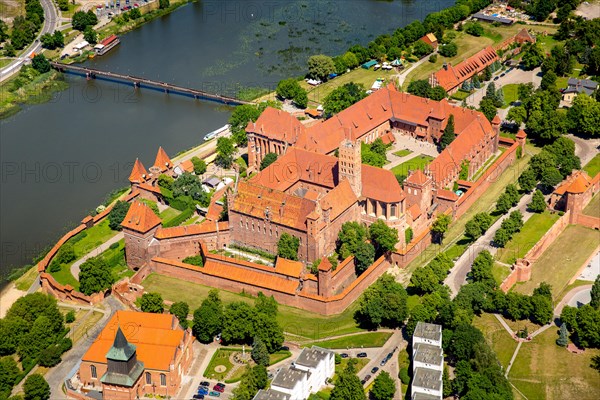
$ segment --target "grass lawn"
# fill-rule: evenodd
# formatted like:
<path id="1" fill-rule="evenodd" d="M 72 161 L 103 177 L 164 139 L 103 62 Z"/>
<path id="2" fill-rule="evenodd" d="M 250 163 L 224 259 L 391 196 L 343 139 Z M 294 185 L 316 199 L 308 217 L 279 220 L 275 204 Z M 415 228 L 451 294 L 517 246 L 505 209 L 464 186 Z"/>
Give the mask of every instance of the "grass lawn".
<path id="1" fill-rule="evenodd" d="M 179 215 L 181 212 L 173 208 L 169 207 L 161 212 L 160 213 L 159 215 L 163 223 L 165 223 L 169 221 Z"/>
<path id="2" fill-rule="evenodd" d="M 19 290 L 27 291 L 35 281 L 38 275 L 37 267 L 32 266 L 29 270 L 15 281 L 15 287 Z"/>
<path id="3" fill-rule="evenodd" d="M 368 332 L 368 333 L 352 335 L 334 339 L 307 344 L 308 347 L 314 345 L 326 348 L 336 349 L 357 348 L 361 348 L 382 347 L 388 340 L 392 333 L 390 332 Z"/>
<path id="4" fill-rule="evenodd" d="M 496 263 L 492 266 L 492 275 L 493 275 L 497 283 L 499 286 L 510 273 L 511 271 L 509 267 Z"/>
<path id="5" fill-rule="evenodd" d="M 281 350 L 269 355 L 269 365 L 273 365 L 286 359 L 290 357 L 291 357 L 292 353 L 289 351 L 283 350 Z"/>
<path id="6" fill-rule="evenodd" d="M 538 286 L 543 280 L 552 286 L 553 299 L 557 299 L 570 280 L 597 247 L 599 235 L 597 231 L 577 225 L 569 225 L 561 234 L 533 265 L 531 280 L 522 284 L 518 284 L 513 288 L 518 292 L 526 294 L 531 294 L 534 288 Z"/>
<path id="7" fill-rule="evenodd" d="M 298 340 L 297 335 L 309 340 L 314 340 L 337 335 L 359 332 L 364 332 L 356 324 L 353 317 L 357 305 L 353 304 L 343 313 L 331 316 L 325 316 L 296 308 L 283 305 L 279 305 L 278 321 L 283 327 L 284 331 L 296 336 L 289 335 L 288 340 Z M 211 289 L 210 287 L 163 275 L 151 274 L 141 283 L 147 291 L 161 293 L 163 299 L 173 301 L 184 301 L 188 303 L 191 310 L 198 308 Z M 248 295 L 244 295 L 222 290 L 219 290 L 222 301 L 226 304 L 235 301 L 242 301 L 253 304 L 255 299 Z"/>
<path id="8" fill-rule="evenodd" d="M 127 267 L 125 256 L 125 245 L 124 240 L 117 242 L 119 246 L 113 249 L 108 249 L 99 255 L 101 257 L 112 267 L 111 272 L 115 281 L 115 282 L 121 279 L 126 276 L 130 277 L 134 275 L 135 272 Z"/>
<path id="9" fill-rule="evenodd" d="M 504 98 L 504 104 L 501 108 L 506 108 L 514 102 L 518 100 L 518 84 L 508 84 L 502 87 Z"/>
<path id="10" fill-rule="evenodd" d="M 355 371 L 360 372 L 362 368 L 363 368 L 370 362 L 370 358 L 346 358 L 342 360 L 340 364 L 336 364 L 335 369 L 335 373 L 336 375 L 343 371 L 346 367 L 349 361 L 350 360 L 354 360 L 356 361 L 355 366 Z M 334 380 L 335 382 L 335 378 L 334 376 Z"/>
<path id="11" fill-rule="evenodd" d="M 399 157 L 403 157 L 407 156 L 412 153 L 412 151 L 408 149 L 404 149 L 397 151 L 393 153 L 395 155 Z"/>
<path id="12" fill-rule="evenodd" d="M 541 45 L 542 49 L 546 52 L 550 52 L 552 48 L 560 42 L 553 38 L 552 34 L 554 30 L 551 32 L 549 32 L 549 35 L 539 35 L 536 39 L 537 43 Z"/>
<path id="13" fill-rule="evenodd" d="M 466 223 L 477 213 L 482 212 L 491 212 L 499 195 L 503 192 L 508 184 L 516 182 L 521 172 L 526 168 L 532 153 L 536 154 L 540 150 L 527 145 L 525 155 L 508 168 L 498 177 L 472 206 L 457 220 L 450 224 L 449 228 L 445 235 L 444 243 L 441 245 L 437 244 L 433 244 L 429 246 L 404 269 L 403 281 L 407 284 L 411 274 L 416 268 L 424 266 L 440 252 L 451 246 L 463 236 Z"/>
<path id="14" fill-rule="evenodd" d="M 408 170 L 414 170 L 418 169 L 423 170 L 425 166 L 429 164 L 434 158 L 430 156 L 419 154 L 411 159 L 392 168 L 391 171 L 397 176 L 408 176 Z"/>
<path id="15" fill-rule="evenodd" d="M 599 153 L 582 168 L 588 173 L 588 174 L 591 178 L 596 177 L 594 176 L 600 172 L 600 153 Z"/>
<path id="16" fill-rule="evenodd" d="M 419 304 L 421 304 L 421 296 L 417 294 L 412 294 L 407 297 L 407 307 L 409 314 L 415 306 Z"/>
<path id="17" fill-rule="evenodd" d="M 68 241 L 68 243 L 72 243 L 75 254 L 77 259 L 88 253 L 118 233 L 110 229 L 108 219 L 107 217 L 104 221 L 90 228 L 85 230 Z M 80 236 L 84 231 L 86 236 L 85 236 L 80 240 L 78 240 Z"/>
<path id="18" fill-rule="evenodd" d="M 584 207 L 583 213 L 587 215 L 598 217 L 600 217 L 600 194 L 596 194 L 591 200 L 585 208 Z"/>
<path id="19" fill-rule="evenodd" d="M 509 379 L 528 399 L 577 399 L 582 400 L 595 399 L 600 391 L 600 380 L 597 372 L 590 367 L 591 357 L 600 354 L 600 350 L 594 349 L 588 349 L 582 354 L 573 354 L 555 344 L 558 329 L 551 328 L 534 338 L 531 342 L 523 344 L 509 374 Z"/>
<path id="20" fill-rule="evenodd" d="M 88 331 L 94 329 L 95 326 L 102 317 L 103 313 L 97 311 L 93 311 L 91 315 L 81 323 L 77 327 L 74 331 L 69 333 L 69 336 L 74 343 L 83 338 L 88 338 Z"/>
<path id="21" fill-rule="evenodd" d="M 497 250 L 496 259 L 504 263 L 512 264 L 516 259 L 521 258 L 533 247 L 552 226 L 559 217 L 558 213 L 551 213 L 547 210 L 542 213 L 532 215 L 532 217 L 526 221 L 520 232 L 514 235 L 512 239 L 508 242 L 504 248 Z"/>
<path id="22" fill-rule="evenodd" d="M 472 92 L 468 92 L 461 89 L 460 89 L 452 95 L 451 98 L 461 101 L 467 98 L 471 93 Z"/>
<path id="23" fill-rule="evenodd" d="M 484 313 L 480 316 L 476 316 L 473 321 L 473 325 L 480 329 L 491 347 L 492 347 L 502 366 L 506 368 L 517 346 L 517 343 L 502 326 L 493 314 Z"/>
<path id="24" fill-rule="evenodd" d="M 229 358 L 234 351 L 240 351 L 237 349 L 231 349 L 219 348 L 214 354 L 209 364 L 203 374 L 203 376 L 210 379 L 214 379 L 222 382 L 224 378 L 229 372 L 233 368 L 233 364 L 230 362 Z M 214 369 L 218 367 L 224 367 L 223 371 L 218 372 Z"/>
<path id="25" fill-rule="evenodd" d="M 405 368 L 409 371 L 410 361 L 410 357 L 408 353 L 406 348 L 398 351 L 398 369 L 399 371 L 404 368 Z M 403 397 L 401 398 L 403 398 L 407 391 L 409 385 L 401 384 L 401 389 Z"/>
<path id="26" fill-rule="evenodd" d="M 71 285 L 75 290 L 79 290 L 79 282 L 71 273 L 70 269 L 70 265 L 63 264 L 58 272 L 52 272 L 48 271 L 54 278 L 57 282 L 63 285 Z"/>

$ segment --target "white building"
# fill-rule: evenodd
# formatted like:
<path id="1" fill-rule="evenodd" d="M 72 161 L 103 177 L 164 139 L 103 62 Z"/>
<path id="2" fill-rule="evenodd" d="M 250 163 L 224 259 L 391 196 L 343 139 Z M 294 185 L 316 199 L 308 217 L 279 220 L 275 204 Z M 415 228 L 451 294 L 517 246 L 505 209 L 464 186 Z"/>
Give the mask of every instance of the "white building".
<path id="1" fill-rule="evenodd" d="M 318 392 L 322 387 L 326 385 L 328 379 L 332 377 L 335 371 L 335 356 L 334 352 L 315 346 L 311 348 L 304 348 L 291 367 L 286 368 L 279 371 L 271 383 L 270 389 L 259 391 L 253 400 L 306 400 L 310 394 Z"/>
<path id="2" fill-rule="evenodd" d="M 413 357 L 412 400 L 441 400 L 443 397 L 443 384 L 442 379 L 444 364 L 442 345 L 442 327 L 439 325 L 421 322 L 418 322 L 413 335 L 412 345 L 413 349 L 412 353 Z"/>
<path id="3" fill-rule="evenodd" d="M 434 324 L 422 322 L 418 322 L 413 335 L 413 339 L 412 344 L 414 348 L 417 343 L 422 343 L 427 344 L 434 345 L 440 348 L 442 347 L 442 329 L 441 325 Z"/>

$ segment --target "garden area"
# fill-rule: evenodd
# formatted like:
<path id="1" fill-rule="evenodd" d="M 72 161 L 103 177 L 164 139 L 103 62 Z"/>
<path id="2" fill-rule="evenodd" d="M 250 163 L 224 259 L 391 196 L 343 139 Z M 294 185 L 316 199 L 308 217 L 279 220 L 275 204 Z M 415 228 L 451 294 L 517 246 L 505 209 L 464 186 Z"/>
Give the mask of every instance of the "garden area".
<path id="1" fill-rule="evenodd" d="M 412 151 L 408 149 L 402 149 L 392 153 L 395 155 L 399 157 L 404 157 L 409 155 L 412 154 Z"/>
<path id="2" fill-rule="evenodd" d="M 430 156 L 419 154 L 405 162 L 398 165 L 392 168 L 391 170 L 397 178 L 402 177 L 407 178 L 409 170 L 414 170 L 418 169 L 423 170 L 434 158 Z"/>
<path id="3" fill-rule="evenodd" d="M 213 356 L 209 364 L 203 374 L 204 377 L 227 383 L 233 383 L 239 381 L 246 370 L 246 365 L 253 362 L 250 356 L 252 349 L 249 345 L 245 348 L 232 348 L 222 347 L 217 350 Z M 270 354 L 270 365 L 273 365 L 286 359 L 291 357 L 291 352 L 283 350 Z"/>
<path id="4" fill-rule="evenodd" d="M 509 84 L 502 86 L 502 90 L 504 98 L 504 105 L 500 108 L 506 108 L 518 100 L 518 88 L 519 84 Z"/>
<path id="5" fill-rule="evenodd" d="M 520 231 L 513 236 L 504 247 L 499 249 L 495 257 L 498 261 L 509 264 L 513 264 L 518 258 L 522 258 L 544 235 L 560 217 L 558 213 L 552 213 L 547 210 L 542 213 L 532 215 L 524 224 Z"/>
<path id="6" fill-rule="evenodd" d="M 329 340 L 315 342 L 305 345 L 308 347 L 314 345 L 326 348 L 335 349 L 360 348 L 365 348 L 382 347 L 388 340 L 392 334 L 391 332 L 369 332 L 367 333 L 351 335 Z"/>
<path id="7" fill-rule="evenodd" d="M 563 290 L 567 285 L 569 281 L 583 265 L 584 263 L 598 246 L 598 232 L 594 230 L 577 225 L 569 225 L 540 257 L 534 264 L 532 268 L 532 275 L 530 281 L 515 285 L 514 290 L 520 293 L 527 294 L 531 294 L 540 283 L 544 281 L 552 286 L 552 291 L 553 299 L 558 300 Z"/>
<path id="8" fill-rule="evenodd" d="M 353 316 L 358 304 L 354 303 L 343 313 L 331 316 L 325 316 L 296 308 L 279 304 L 277 319 L 286 334 L 286 340 L 297 341 L 309 341 L 334 336 L 365 331 L 356 326 Z M 199 307 L 203 299 L 207 297 L 210 287 L 163 275 L 152 273 L 141 283 L 147 292 L 156 292 L 161 294 L 164 300 L 173 301 L 182 301 L 187 302 L 192 310 Z M 250 304 L 254 304 L 254 297 L 244 293 L 239 294 L 223 290 L 218 290 L 224 305 L 236 301 L 243 301 Z"/>

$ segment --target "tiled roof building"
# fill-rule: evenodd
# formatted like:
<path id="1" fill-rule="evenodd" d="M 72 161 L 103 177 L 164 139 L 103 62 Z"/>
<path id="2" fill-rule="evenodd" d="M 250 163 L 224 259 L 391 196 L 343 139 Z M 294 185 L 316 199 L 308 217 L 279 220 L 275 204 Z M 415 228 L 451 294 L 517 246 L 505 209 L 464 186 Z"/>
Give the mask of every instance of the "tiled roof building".
<path id="1" fill-rule="evenodd" d="M 79 381 L 74 383 L 79 389 L 101 391 L 103 399 L 133 399 L 142 397 L 148 394 L 164 396 L 173 396 L 178 392 L 183 375 L 189 369 L 193 356 L 192 346 L 194 339 L 190 330 L 183 330 L 174 316 L 170 314 L 157 314 L 127 311 L 117 311 L 105 326 L 100 334 L 82 357 L 78 375 Z"/>
<path id="2" fill-rule="evenodd" d="M 439 86 L 443 87 L 449 94 L 456 92 L 462 83 L 471 78 L 475 75 L 480 73 L 487 67 L 500 59 L 492 46 L 483 49 L 474 55 L 454 66 L 447 64 L 441 69 L 430 76 L 430 84 L 432 87 Z"/>

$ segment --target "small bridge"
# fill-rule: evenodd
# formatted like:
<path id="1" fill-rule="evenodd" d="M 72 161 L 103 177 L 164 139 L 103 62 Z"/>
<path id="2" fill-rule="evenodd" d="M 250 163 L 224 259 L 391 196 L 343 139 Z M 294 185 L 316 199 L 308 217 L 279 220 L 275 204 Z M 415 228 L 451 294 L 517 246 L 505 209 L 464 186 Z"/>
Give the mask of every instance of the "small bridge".
<path id="1" fill-rule="evenodd" d="M 121 83 L 132 83 L 135 89 L 144 87 L 162 91 L 167 94 L 171 93 L 191 97 L 198 100 L 200 99 L 212 101 L 228 105 L 233 105 L 254 104 L 251 102 L 245 101 L 231 97 L 210 93 L 200 90 L 183 87 L 168 83 L 145 78 L 99 70 L 87 67 L 71 65 L 55 62 L 50 62 L 51 66 L 58 71 L 65 73 L 69 73 L 86 77 L 88 79 L 94 79 L 98 78 Z"/>

